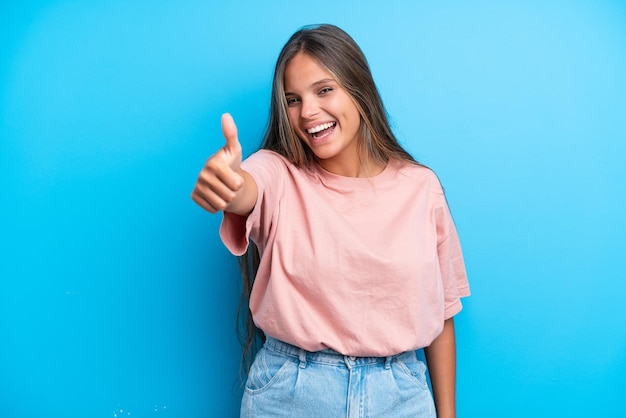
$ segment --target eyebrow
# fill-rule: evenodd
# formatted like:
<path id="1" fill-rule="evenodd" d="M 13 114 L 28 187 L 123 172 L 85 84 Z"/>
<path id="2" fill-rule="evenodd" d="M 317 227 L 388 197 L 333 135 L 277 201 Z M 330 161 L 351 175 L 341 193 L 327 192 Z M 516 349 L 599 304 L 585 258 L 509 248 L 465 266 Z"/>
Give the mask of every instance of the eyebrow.
<path id="1" fill-rule="evenodd" d="M 312 88 L 316 87 L 320 85 L 329 83 L 333 83 L 337 84 L 337 81 L 334 79 L 330 78 L 326 78 L 317 81 L 311 84 L 309 87 Z M 285 91 L 285 95 L 294 95 L 296 94 L 288 91 Z"/>
<path id="2" fill-rule="evenodd" d="M 336 80 L 330 78 L 327 78 L 320 80 L 313 83 L 310 87 L 315 87 L 321 84 L 332 83 L 336 83 Z"/>

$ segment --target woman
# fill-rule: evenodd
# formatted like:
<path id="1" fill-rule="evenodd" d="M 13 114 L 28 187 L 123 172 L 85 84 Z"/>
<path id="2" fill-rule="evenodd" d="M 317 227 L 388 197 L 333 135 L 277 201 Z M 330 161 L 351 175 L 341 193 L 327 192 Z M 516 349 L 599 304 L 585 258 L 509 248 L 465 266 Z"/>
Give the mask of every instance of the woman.
<path id="1" fill-rule="evenodd" d="M 241 407 L 241 417 L 435 417 L 455 417 L 455 342 L 453 316 L 461 310 L 460 298 L 470 295 L 459 240 L 440 184 L 433 172 L 419 164 L 400 146 L 389 126 L 386 113 L 362 51 L 350 36 L 333 25 L 308 26 L 296 32 L 282 49 L 275 68 L 269 126 L 261 149 L 242 163 L 242 153 L 233 119 L 227 114 L 221 119 L 226 145 L 206 162 L 191 197 L 208 212 L 225 212 L 219 235 L 232 253 L 241 256 L 258 248 L 259 265 L 241 271 L 255 276 L 249 304 L 254 323 L 267 337 L 249 372 Z M 435 401 L 426 385 L 425 366 L 414 353 L 424 347 Z"/>

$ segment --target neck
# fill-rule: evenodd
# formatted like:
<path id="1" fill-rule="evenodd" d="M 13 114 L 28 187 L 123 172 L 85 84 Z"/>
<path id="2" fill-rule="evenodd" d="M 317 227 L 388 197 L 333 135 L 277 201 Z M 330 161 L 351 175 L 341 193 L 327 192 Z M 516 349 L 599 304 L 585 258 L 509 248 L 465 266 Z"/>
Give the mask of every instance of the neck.
<path id="1" fill-rule="evenodd" d="M 346 177 L 363 178 L 373 177 L 381 173 L 387 164 L 373 160 L 370 158 L 366 158 L 362 160 L 358 159 L 348 164 L 344 162 L 340 162 L 325 160 L 319 161 L 320 166 L 325 170 L 333 174 L 334 174 Z"/>

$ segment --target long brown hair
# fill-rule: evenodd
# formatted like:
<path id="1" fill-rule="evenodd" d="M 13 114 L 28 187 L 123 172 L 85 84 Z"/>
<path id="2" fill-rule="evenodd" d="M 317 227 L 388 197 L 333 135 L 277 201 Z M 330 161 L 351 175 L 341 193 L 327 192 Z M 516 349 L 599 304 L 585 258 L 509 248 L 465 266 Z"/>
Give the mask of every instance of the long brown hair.
<path id="1" fill-rule="evenodd" d="M 347 33 L 335 26 L 326 24 L 303 27 L 294 33 L 282 49 L 275 66 L 268 126 L 262 144 L 262 148 L 277 152 L 297 166 L 306 166 L 317 163 L 317 158 L 296 134 L 289 121 L 284 86 L 284 76 L 287 65 L 296 54 L 303 53 L 315 59 L 332 74 L 336 81 L 352 98 L 360 114 L 361 120 L 359 142 L 360 154 L 385 165 L 391 158 L 415 163 L 411 155 L 399 144 L 390 127 L 387 114 L 374 81 L 366 58 L 359 46 Z M 243 285 L 238 317 L 239 333 L 243 347 L 242 371 L 247 372 L 260 345 L 265 339 L 264 333 L 254 325 L 248 306 L 252 286 L 259 262 L 259 254 L 257 246 L 251 242 L 248 251 L 239 258 Z"/>

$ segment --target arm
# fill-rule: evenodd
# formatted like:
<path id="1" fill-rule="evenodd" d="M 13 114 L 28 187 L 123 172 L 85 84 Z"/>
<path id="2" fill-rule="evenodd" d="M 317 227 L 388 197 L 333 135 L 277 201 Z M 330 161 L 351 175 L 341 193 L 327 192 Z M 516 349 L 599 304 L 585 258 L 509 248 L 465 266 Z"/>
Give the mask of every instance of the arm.
<path id="1" fill-rule="evenodd" d="M 248 173 L 241 169 L 242 149 L 237 137 L 237 128 L 231 116 L 226 114 L 222 116 L 222 129 L 226 141 L 226 145 L 209 158 L 199 176 L 191 196 L 194 201 L 209 212 L 214 213 L 224 210 L 243 216 L 247 216 L 255 206 L 258 191 L 255 181 Z"/>
<path id="2" fill-rule="evenodd" d="M 456 397 L 455 393 L 456 379 L 456 349 L 454 325 L 453 318 L 445 320 L 443 331 L 433 342 L 429 347 L 425 348 L 425 354 L 429 370 L 437 413 L 438 418 L 456 418 Z"/>

